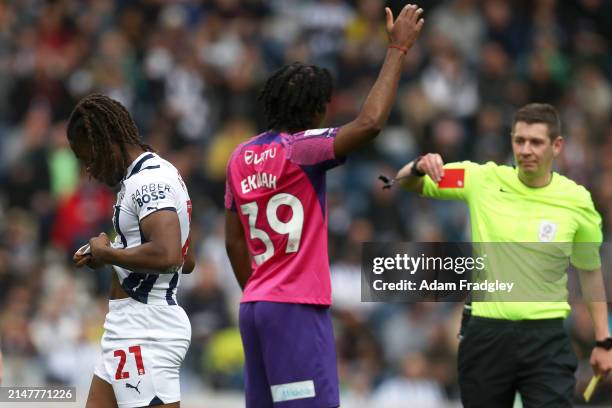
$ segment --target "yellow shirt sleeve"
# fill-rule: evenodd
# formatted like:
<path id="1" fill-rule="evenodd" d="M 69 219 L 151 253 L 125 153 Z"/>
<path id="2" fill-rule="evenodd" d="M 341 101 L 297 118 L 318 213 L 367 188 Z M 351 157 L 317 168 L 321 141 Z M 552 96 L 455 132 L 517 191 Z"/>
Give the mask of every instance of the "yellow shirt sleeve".
<path id="1" fill-rule="evenodd" d="M 600 247 L 603 240 L 602 224 L 602 220 L 600 215 L 595 208 L 589 192 L 584 191 L 587 197 L 583 206 L 576 208 L 577 214 L 576 218 L 578 225 L 574 238 L 574 242 L 572 252 L 570 259 L 571 264 L 577 268 L 585 270 L 593 270 L 601 267 L 601 260 L 599 252 Z"/>
<path id="2" fill-rule="evenodd" d="M 424 176 L 423 180 L 424 182 L 423 187 L 422 196 L 432 198 L 446 200 L 455 200 L 468 201 L 473 192 L 477 190 L 479 184 L 482 177 L 482 166 L 476 163 L 469 161 L 457 162 L 444 164 L 445 176 L 439 184 L 435 183 L 429 176 Z M 463 170 L 463 175 L 459 172 L 452 173 L 453 170 Z M 451 172 L 445 172 L 450 169 Z"/>

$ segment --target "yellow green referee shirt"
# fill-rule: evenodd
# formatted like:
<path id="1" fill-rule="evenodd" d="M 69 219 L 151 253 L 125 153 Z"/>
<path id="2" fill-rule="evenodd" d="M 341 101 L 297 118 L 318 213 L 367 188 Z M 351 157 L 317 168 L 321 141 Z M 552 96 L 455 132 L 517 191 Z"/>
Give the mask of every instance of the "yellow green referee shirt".
<path id="1" fill-rule="evenodd" d="M 511 320 L 565 318 L 571 309 L 567 301 L 567 277 L 566 268 L 569 262 L 578 269 L 592 270 L 600 267 L 599 247 L 602 241 L 601 217 L 595 209 L 589 192 L 583 187 L 556 172 L 547 186 L 539 188 L 528 187 L 519 180 L 517 169 L 489 162 L 483 165 L 466 161 L 444 165 L 445 175 L 439 185 L 425 175 L 422 195 L 431 198 L 465 201 L 470 209 L 472 240 L 476 243 L 516 243 L 520 245 L 545 242 L 566 243 L 567 250 L 561 263 L 556 263 L 555 279 L 542 278 L 542 272 L 537 265 L 526 257 L 507 254 L 512 263 L 511 273 L 516 281 L 528 282 L 528 286 L 536 288 L 540 285 L 548 291 L 553 290 L 561 301 L 531 301 L 493 301 L 472 303 L 472 314 L 476 316 Z M 586 247 L 577 245 L 577 243 L 587 243 Z"/>

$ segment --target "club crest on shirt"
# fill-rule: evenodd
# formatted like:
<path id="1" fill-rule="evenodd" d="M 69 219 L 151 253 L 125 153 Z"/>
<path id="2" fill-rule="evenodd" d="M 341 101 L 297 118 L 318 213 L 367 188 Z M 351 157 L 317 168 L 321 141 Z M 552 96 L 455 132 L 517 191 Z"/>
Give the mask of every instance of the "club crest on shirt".
<path id="1" fill-rule="evenodd" d="M 557 224 L 546 220 L 541 220 L 540 225 L 538 236 L 540 242 L 553 242 L 557 228 Z"/>

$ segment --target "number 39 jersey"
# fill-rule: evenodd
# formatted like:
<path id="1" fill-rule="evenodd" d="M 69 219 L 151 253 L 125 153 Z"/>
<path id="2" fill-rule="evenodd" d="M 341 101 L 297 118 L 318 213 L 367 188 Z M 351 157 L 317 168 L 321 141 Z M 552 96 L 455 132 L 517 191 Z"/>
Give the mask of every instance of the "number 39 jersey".
<path id="1" fill-rule="evenodd" d="M 328 257 L 325 181 L 326 171 L 342 163 L 334 155 L 333 144 L 338 128 L 308 130 L 294 134 L 266 132 L 255 137 L 236 148 L 228 162 L 225 201 L 226 208 L 239 213 L 252 261 L 252 274 L 243 293 L 242 302 L 265 301 L 329 305 L 331 301 L 331 286 Z"/>
<path id="2" fill-rule="evenodd" d="M 191 203 L 186 187 L 178 171 L 173 165 L 152 152 L 144 152 L 127 169 L 126 177 L 122 180 L 113 215 L 113 224 L 117 234 L 113 246 L 117 248 L 129 248 L 146 243 L 140 224 L 144 218 L 157 211 L 176 211 L 179 220 L 181 235 L 181 245 L 185 254 L 189 244 L 188 240 L 190 227 Z M 162 305 L 176 305 L 176 289 L 179 283 L 180 269 L 174 273 L 150 273 L 113 266 L 117 274 L 122 287 L 130 297 L 142 303 Z"/>

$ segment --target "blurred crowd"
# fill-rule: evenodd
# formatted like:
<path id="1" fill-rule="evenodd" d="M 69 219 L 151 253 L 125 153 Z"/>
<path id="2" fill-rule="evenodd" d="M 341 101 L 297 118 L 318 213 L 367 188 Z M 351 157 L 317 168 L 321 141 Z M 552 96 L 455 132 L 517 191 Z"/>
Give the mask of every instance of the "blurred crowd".
<path id="1" fill-rule="evenodd" d="M 121 101 L 131 112 L 144 139 L 181 171 L 194 203 L 194 245 L 199 259 L 196 272 L 182 278 L 178 299 L 191 318 L 194 338 L 184 368 L 183 385 L 186 389 L 241 390 L 243 355 L 236 320 L 240 291 L 225 255 L 223 232 L 223 198 L 226 161 L 235 145 L 265 129 L 256 96 L 266 77 L 284 63 L 298 60 L 322 65 L 332 71 L 336 87 L 325 122 L 331 127 L 353 120 L 376 76 L 388 46 L 384 26 L 384 6 L 391 6 L 396 15 L 404 2 L 376 0 L 94 0 L 16 0 L 0 2 L 0 337 L 5 360 L 5 382 L 15 384 L 89 384 L 106 311 L 110 271 L 74 270 L 69 261 L 74 250 L 101 231 L 112 232 L 111 211 L 115 193 L 89 179 L 73 156 L 65 138 L 66 119 L 78 99 L 96 90 Z M 605 0 L 424 0 L 426 27 L 417 45 L 407 56 L 397 100 L 386 127 L 372 148 L 364 149 L 328 175 L 330 257 L 334 295 L 334 317 L 344 406 L 351 407 L 389 406 L 410 400 L 412 406 L 434 406 L 459 397 L 456 379 L 457 334 L 461 311 L 460 304 L 429 303 L 413 304 L 360 303 L 360 243 L 366 241 L 469 241 L 468 213 L 464 204 L 423 200 L 395 189 L 381 190 L 377 175 L 392 175 L 403 164 L 423 152 L 438 151 L 447 162 L 460 160 L 512 162 L 509 135 L 513 110 L 529 102 L 553 103 L 562 114 L 566 145 L 557 170 L 588 188 L 603 218 L 606 240 L 612 238 L 612 4 Z M 578 303 L 567 323 L 580 361 L 579 388 L 591 377 L 588 359 L 593 338 L 588 312 Z M 600 391 L 593 399 L 612 403 L 612 392 Z"/>

